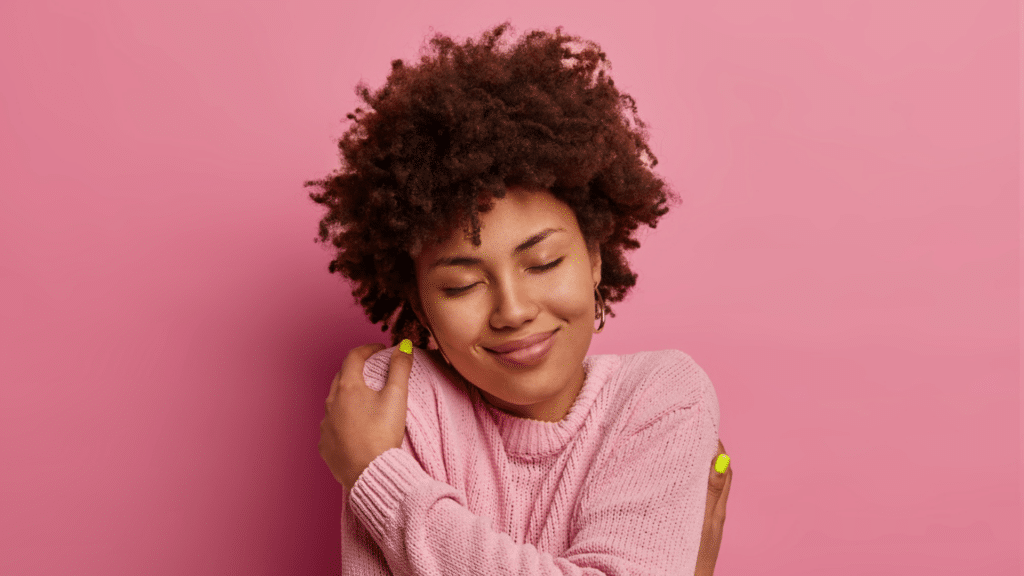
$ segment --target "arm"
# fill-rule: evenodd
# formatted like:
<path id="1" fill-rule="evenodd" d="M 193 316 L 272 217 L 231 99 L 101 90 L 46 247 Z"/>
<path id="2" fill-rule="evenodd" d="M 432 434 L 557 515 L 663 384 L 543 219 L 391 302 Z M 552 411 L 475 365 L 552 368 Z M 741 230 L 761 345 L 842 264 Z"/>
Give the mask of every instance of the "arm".
<path id="1" fill-rule="evenodd" d="M 380 550 L 364 527 L 354 516 L 349 500 L 349 495 L 345 494 L 342 501 L 341 530 L 341 576 L 392 576 L 392 572 L 388 569 L 386 561 Z"/>
<path id="2" fill-rule="evenodd" d="M 387 561 L 380 548 L 362 523 L 356 517 L 351 504 L 351 492 L 344 489 L 342 499 L 341 530 L 341 576 L 392 576 L 393 572 L 389 568 Z M 405 438 L 402 444 L 402 449 L 414 455 L 409 440 Z"/>
<path id="3" fill-rule="evenodd" d="M 577 510 L 574 537 L 564 557 L 556 557 L 529 544 L 517 544 L 508 535 L 492 530 L 488 519 L 470 513 L 460 492 L 426 474 L 409 451 L 390 449 L 374 460 L 355 484 L 346 503 L 374 542 L 394 574 L 427 575 L 454 574 L 582 575 L 693 574 L 699 545 L 708 478 L 706 463 L 713 457 L 717 442 L 716 425 L 706 406 L 699 404 L 670 411 L 621 440 L 611 456 L 592 477 Z"/>

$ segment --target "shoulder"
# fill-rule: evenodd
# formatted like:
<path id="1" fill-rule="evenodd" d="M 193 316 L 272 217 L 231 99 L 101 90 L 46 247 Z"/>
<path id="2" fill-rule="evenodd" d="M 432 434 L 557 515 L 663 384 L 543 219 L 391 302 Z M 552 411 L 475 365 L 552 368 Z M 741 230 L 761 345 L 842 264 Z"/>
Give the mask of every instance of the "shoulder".
<path id="1" fill-rule="evenodd" d="M 453 371 L 441 358 L 437 351 L 413 348 L 413 365 L 409 376 L 406 419 L 406 433 L 403 446 L 416 460 L 428 475 L 442 482 L 451 483 L 450 465 L 444 454 L 451 454 L 451 445 L 459 446 L 467 435 L 456 423 L 474 422 L 472 400 L 462 384 L 462 379 L 453 375 Z M 393 347 L 382 350 L 370 357 L 365 364 L 363 374 L 367 386 L 375 390 L 380 390 L 386 381 Z"/>
<path id="2" fill-rule="evenodd" d="M 713 385 L 708 375 L 692 357 L 682 351 L 670 349 L 666 350 L 642 352 L 621 356 L 622 361 L 618 376 L 617 397 L 629 422 L 622 422 L 627 429 L 635 431 L 665 417 L 687 418 L 696 411 L 707 412 L 716 424 L 719 417 L 718 401 Z"/>
<path id="3" fill-rule="evenodd" d="M 461 384 L 462 379 L 456 376 L 441 358 L 437 351 L 413 348 L 413 364 L 408 381 L 408 406 L 409 414 L 415 417 L 427 417 L 442 406 L 456 407 L 469 403 L 468 393 Z M 379 351 L 367 360 L 363 369 L 363 375 L 366 385 L 375 391 L 382 389 L 387 379 L 392 353 L 395 347 L 393 346 Z"/>
<path id="4" fill-rule="evenodd" d="M 440 382 L 447 377 L 434 359 L 431 351 L 413 348 L 413 364 L 409 379 L 409 388 L 410 398 L 427 393 L 434 395 L 439 387 Z M 371 356 L 366 362 L 363 369 L 363 377 L 368 387 L 379 391 L 386 381 L 394 346 L 383 349 Z"/>

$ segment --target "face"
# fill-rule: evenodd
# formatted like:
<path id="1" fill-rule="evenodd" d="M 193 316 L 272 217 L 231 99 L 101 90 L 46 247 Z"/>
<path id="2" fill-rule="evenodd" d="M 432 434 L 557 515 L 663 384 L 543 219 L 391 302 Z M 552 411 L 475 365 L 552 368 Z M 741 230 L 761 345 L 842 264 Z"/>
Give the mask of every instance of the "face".
<path id="1" fill-rule="evenodd" d="M 511 188 L 504 199 L 494 199 L 492 210 L 481 214 L 481 246 L 475 246 L 460 229 L 438 243 L 424 247 L 415 259 L 418 292 L 409 298 L 419 318 L 431 330 L 439 346 L 459 374 L 478 389 L 487 401 L 510 415 L 556 422 L 566 416 L 584 382 L 583 361 L 590 344 L 595 322 L 595 287 L 600 283 L 600 250 L 589 251 L 571 208 L 546 191 Z M 517 340 L 551 334 L 545 341 L 515 352 L 500 354 L 501 348 Z"/>

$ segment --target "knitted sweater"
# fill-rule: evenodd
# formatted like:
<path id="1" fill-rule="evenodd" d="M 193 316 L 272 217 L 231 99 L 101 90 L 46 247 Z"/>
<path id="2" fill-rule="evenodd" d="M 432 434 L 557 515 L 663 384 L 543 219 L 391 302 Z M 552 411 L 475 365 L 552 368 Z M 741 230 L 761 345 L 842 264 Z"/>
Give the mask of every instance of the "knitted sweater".
<path id="1" fill-rule="evenodd" d="M 409 388 L 406 434 L 402 447 L 388 450 L 370 462 L 342 503 L 342 574 L 347 575 L 688 575 L 694 574 L 702 527 L 711 460 L 718 449 L 719 405 L 708 375 L 686 354 L 676 350 L 585 357 L 585 384 L 567 416 L 557 423 L 513 417 L 490 406 L 474 387 L 461 385 L 421 349 L 415 349 Z M 385 383 L 392 347 L 371 356 L 363 369 L 367 385 L 378 391 Z"/>

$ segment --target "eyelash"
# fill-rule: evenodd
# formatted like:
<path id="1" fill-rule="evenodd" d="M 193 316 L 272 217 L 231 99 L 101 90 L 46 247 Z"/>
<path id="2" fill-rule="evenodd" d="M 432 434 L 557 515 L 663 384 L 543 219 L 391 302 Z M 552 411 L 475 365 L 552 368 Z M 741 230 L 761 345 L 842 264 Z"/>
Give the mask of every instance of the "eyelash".
<path id="1" fill-rule="evenodd" d="M 565 258 L 564 256 L 547 264 L 530 268 L 530 270 L 537 270 L 541 272 L 545 272 L 557 267 Z M 442 289 L 444 293 L 449 296 L 454 296 L 464 292 L 471 288 L 476 284 L 471 284 L 471 285 L 459 288 Z"/>
<path id="2" fill-rule="evenodd" d="M 546 271 L 552 269 L 558 265 L 564 260 L 564 256 L 557 259 L 547 264 L 530 268 L 540 271 Z"/>

